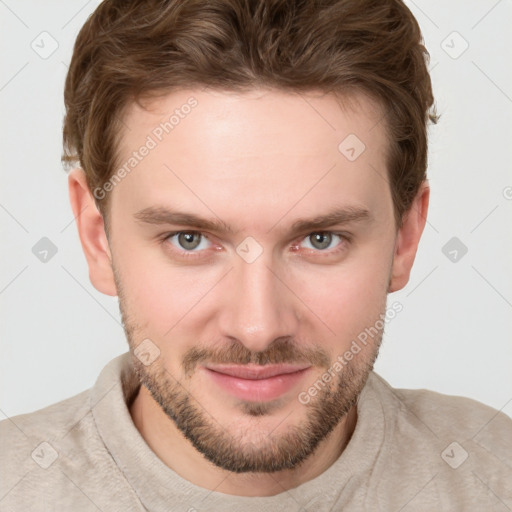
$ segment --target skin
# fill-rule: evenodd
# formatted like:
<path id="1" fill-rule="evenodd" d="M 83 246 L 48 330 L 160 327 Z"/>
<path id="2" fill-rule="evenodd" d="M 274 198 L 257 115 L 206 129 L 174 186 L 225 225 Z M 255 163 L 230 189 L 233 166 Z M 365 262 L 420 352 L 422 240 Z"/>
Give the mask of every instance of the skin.
<path id="1" fill-rule="evenodd" d="M 243 496 L 271 496 L 297 486 L 321 474 L 341 455 L 358 421 L 355 402 L 376 359 L 382 335 L 376 337 L 306 405 L 297 396 L 314 384 L 362 331 L 371 326 L 385 313 L 387 295 L 406 286 L 426 219 L 429 197 L 429 185 L 424 182 L 400 229 L 396 228 L 385 163 L 388 144 L 380 106 L 361 94 L 341 103 L 333 95 L 303 94 L 261 89 L 241 94 L 200 89 L 174 92 L 143 107 L 131 105 L 124 118 L 126 126 L 119 149 L 120 162 L 126 161 L 158 124 L 194 95 L 199 104 L 111 191 L 109 234 L 80 168 L 69 174 L 70 199 L 93 286 L 106 295 L 119 296 L 122 317 L 131 351 L 147 338 L 160 353 L 148 367 L 133 356 L 134 366 L 143 384 L 129 408 L 134 424 L 153 451 L 173 470 L 196 485 L 219 492 Z M 311 365 L 291 389 L 275 400 L 251 401 L 237 399 L 213 382 L 201 365 L 218 357 L 241 364 L 240 353 L 254 360 L 258 354 L 290 361 L 311 361 Z M 172 231 L 197 232 L 191 225 L 154 225 L 138 221 L 133 214 L 151 206 L 163 206 L 226 222 L 235 233 L 201 231 L 193 249 L 177 236 L 164 239 Z M 336 410 L 345 407 L 332 427 L 299 462 L 288 468 L 263 469 L 269 459 L 299 449 L 291 442 L 294 426 L 310 434 L 307 422 L 326 406 L 338 389 Z M 365 208 L 369 218 L 291 235 L 290 226 L 297 220 L 321 215 L 336 206 Z M 202 420 L 209 440 L 223 451 L 207 459 L 172 418 L 179 400 L 188 400 L 193 420 Z M 349 161 L 337 147 L 352 132 L 367 146 L 355 161 Z M 250 264 L 237 254 L 237 247 L 249 236 L 256 240 L 263 252 Z M 235 472 L 221 457 L 226 454 L 255 465 L 259 453 L 262 470 Z M 197 349 L 203 349 L 203 359 L 186 371 L 184 360 Z M 322 247 L 313 233 L 343 233 L 346 237 L 331 236 Z M 187 250 L 199 257 L 186 259 Z"/>

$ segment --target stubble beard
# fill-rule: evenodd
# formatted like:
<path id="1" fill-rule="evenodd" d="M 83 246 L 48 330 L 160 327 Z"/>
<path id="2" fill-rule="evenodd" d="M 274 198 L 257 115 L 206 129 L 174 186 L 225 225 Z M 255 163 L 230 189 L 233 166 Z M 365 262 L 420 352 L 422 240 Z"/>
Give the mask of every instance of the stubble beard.
<path id="1" fill-rule="evenodd" d="M 134 370 L 141 384 L 147 388 L 153 398 L 181 432 L 205 458 L 220 468 L 236 473 L 253 472 L 270 473 L 298 467 L 310 457 L 318 446 L 334 429 L 356 403 L 372 369 L 377 356 L 380 340 L 372 347 L 372 351 L 368 356 L 360 353 L 337 373 L 330 386 L 325 385 L 317 386 L 317 394 L 306 404 L 301 404 L 297 397 L 297 407 L 304 407 L 306 411 L 304 419 L 298 423 L 287 427 L 282 434 L 273 433 L 255 438 L 241 432 L 235 434 L 222 427 L 219 423 L 194 397 L 184 386 L 159 364 L 145 366 L 133 353 L 134 344 L 130 341 Z M 261 418 L 270 415 L 276 407 L 276 402 L 243 402 L 240 409 L 247 417 Z"/>
<path id="2" fill-rule="evenodd" d="M 306 404 L 300 403 L 297 396 L 297 406 L 306 408 L 305 418 L 296 424 L 287 426 L 283 433 L 272 432 L 252 440 L 242 432 L 233 433 L 222 427 L 180 382 L 163 367 L 161 357 L 147 367 L 133 353 L 137 345 L 136 341 L 145 338 L 126 312 L 126 303 L 118 283 L 119 302 L 123 325 L 132 357 L 133 368 L 141 384 L 146 387 L 155 401 L 197 451 L 215 465 L 225 470 L 236 473 L 256 472 L 261 473 L 270 473 L 297 468 L 307 460 L 355 405 L 377 358 L 384 331 L 380 331 L 378 336 L 338 371 L 328 385 L 318 386 L 317 394 Z M 297 362 L 299 353 L 303 361 L 305 352 L 300 350 L 288 340 L 276 340 L 268 350 L 258 353 L 252 353 L 239 342 L 217 352 L 192 349 L 184 356 L 183 364 L 189 379 L 200 360 L 212 358 L 218 362 L 246 363 L 253 362 L 260 364 L 286 362 Z M 247 417 L 259 418 L 270 415 L 277 408 L 276 402 L 243 402 L 240 409 Z M 321 359 L 326 373 L 332 367 L 333 361 L 325 365 L 325 355 L 310 351 L 306 357 L 317 362 Z M 320 383 L 323 372 L 318 377 Z"/>

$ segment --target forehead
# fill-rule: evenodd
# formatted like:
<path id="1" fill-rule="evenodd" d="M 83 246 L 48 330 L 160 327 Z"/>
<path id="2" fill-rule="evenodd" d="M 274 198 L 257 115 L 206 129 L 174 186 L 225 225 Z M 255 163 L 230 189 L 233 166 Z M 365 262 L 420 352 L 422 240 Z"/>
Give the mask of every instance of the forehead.
<path id="1" fill-rule="evenodd" d="M 274 217 L 300 203 L 301 213 L 315 212 L 321 202 L 333 197 L 337 205 L 345 203 L 365 207 L 388 190 L 386 163 L 387 142 L 381 107 L 366 96 L 339 97 L 318 92 L 295 93 L 264 89 L 241 93 L 213 90 L 192 89 L 177 91 L 143 105 L 132 104 L 124 117 L 125 129 L 119 145 L 118 166 L 125 166 L 129 173 L 113 191 L 112 204 L 122 197 L 125 205 L 131 205 L 133 211 L 156 205 L 174 205 L 211 215 L 213 208 L 240 212 L 250 208 L 262 218 L 265 210 Z M 143 150 L 146 156 L 140 157 L 141 149 L 145 146 L 151 149 Z"/>
<path id="2" fill-rule="evenodd" d="M 260 148 L 264 146 L 269 151 L 280 152 L 291 150 L 297 154 L 310 154 L 336 142 L 343 133 L 354 133 L 369 143 L 385 134 L 382 123 L 382 109 L 378 103 L 364 94 L 337 95 L 313 91 L 303 93 L 270 89 L 255 89 L 244 93 L 228 91 L 201 89 L 177 90 L 156 100 L 130 104 L 124 116 L 125 130 L 121 138 L 121 150 L 131 150 L 141 139 L 141 135 L 149 134 L 159 143 L 183 147 L 197 146 L 200 140 L 203 150 L 212 149 L 228 158 L 239 153 L 252 156 L 261 156 Z M 226 142 L 225 146 L 209 148 L 207 144 L 215 138 L 217 143 L 221 136 Z M 238 142 L 233 147 L 228 142 Z M 377 124 L 381 129 L 374 130 Z"/>

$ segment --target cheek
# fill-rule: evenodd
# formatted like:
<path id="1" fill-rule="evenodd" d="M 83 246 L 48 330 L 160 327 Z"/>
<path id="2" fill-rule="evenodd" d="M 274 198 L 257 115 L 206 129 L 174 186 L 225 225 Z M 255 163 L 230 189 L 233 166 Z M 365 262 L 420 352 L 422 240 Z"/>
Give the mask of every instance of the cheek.
<path id="1" fill-rule="evenodd" d="M 301 278 L 296 281 L 300 284 L 296 291 L 297 295 L 303 299 L 320 320 L 326 324 L 335 334 L 337 344 L 341 343 L 345 344 L 366 328 L 374 324 L 376 320 L 385 308 L 390 268 L 390 262 L 388 257 L 375 257 L 376 252 L 362 253 L 336 267 L 319 268 L 313 272 L 312 267 L 305 269 Z"/>
<path id="2" fill-rule="evenodd" d="M 175 265 L 166 260 L 163 249 L 154 247 L 139 250 L 135 250 L 123 257 L 120 266 L 123 290 L 126 302 L 132 315 L 140 322 L 149 324 L 152 335 L 159 338 L 169 334 L 169 330 L 179 328 L 186 315 L 193 314 L 193 310 L 209 292 L 213 285 L 218 279 L 218 272 L 214 269 L 198 271 L 198 268 Z"/>

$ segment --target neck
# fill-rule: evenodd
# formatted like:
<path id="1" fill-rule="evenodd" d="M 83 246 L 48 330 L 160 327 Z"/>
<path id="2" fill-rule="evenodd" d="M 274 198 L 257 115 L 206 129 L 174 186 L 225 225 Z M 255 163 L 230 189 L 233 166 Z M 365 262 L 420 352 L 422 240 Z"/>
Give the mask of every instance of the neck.
<path id="1" fill-rule="evenodd" d="M 173 421 L 168 417 L 154 400 L 146 388 L 141 386 L 129 409 L 134 424 L 152 451 L 169 467 L 183 478 L 196 485 L 213 491 L 240 496 L 272 496 L 296 487 L 318 476 L 330 467 L 339 457 L 348 443 L 355 428 L 357 417 L 357 410 L 355 405 L 328 436 L 319 445 L 315 451 L 303 464 L 293 469 L 270 473 L 233 473 L 218 467 L 204 458 L 176 427 Z"/>

